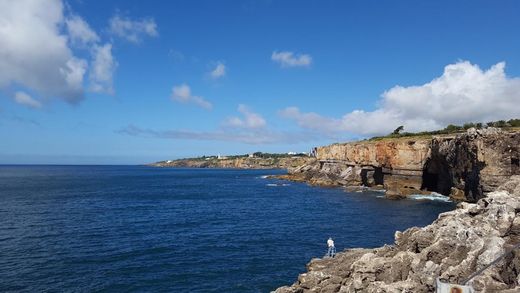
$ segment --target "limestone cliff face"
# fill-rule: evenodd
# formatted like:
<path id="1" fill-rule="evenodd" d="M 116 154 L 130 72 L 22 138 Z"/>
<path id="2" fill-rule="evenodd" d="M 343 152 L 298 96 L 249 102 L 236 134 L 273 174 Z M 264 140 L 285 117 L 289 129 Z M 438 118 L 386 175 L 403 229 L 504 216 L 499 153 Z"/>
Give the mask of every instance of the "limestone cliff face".
<path id="1" fill-rule="evenodd" d="M 402 197 L 410 194 L 436 192 L 446 195 L 458 200 L 475 201 L 483 197 L 483 193 L 491 191 L 504 182 L 512 175 L 520 174 L 519 159 L 520 132 L 507 132 L 492 128 L 481 130 L 470 129 L 467 133 L 450 136 L 440 136 L 431 138 L 414 138 L 386 139 L 379 141 L 365 141 L 317 147 L 315 160 L 293 169 L 283 178 L 319 185 L 346 186 L 364 186 L 384 188 L 388 197 Z"/>
<path id="2" fill-rule="evenodd" d="M 317 148 L 316 154 L 316 158 L 321 161 L 334 160 L 347 162 L 351 165 L 384 167 L 390 169 L 407 169 L 412 170 L 421 169 L 428 155 L 429 151 L 430 141 L 425 139 L 421 140 L 386 140 L 374 142 L 368 141 L 340 144 L 336 144 Z"/>
<path id="3" fill-rule="evenodd" d="M 408 293 L 435 292 L 434 284 L 437 277 L 454 284 L 460 284 L 476 271 L 486 266 L 520 242 L 520 176 L 514 176 L 496 191 L 474 204 L 468 203 L 460 203 L 456 210 L 441 214 L 435 222 L 423 228 L 414 227 L 402 232 L 396 232 L 394 245 L 371 249 L 349 249 L 338 254 L 334 259 L 314 259 L 308 264 L 306 273 L 301 274 L 293 285 L 277 289 L 275 293 L 334 292 L 384 292 Z M 518 248 L 469 282 L 477 292 L 520 292 L 520 252 Z"/>

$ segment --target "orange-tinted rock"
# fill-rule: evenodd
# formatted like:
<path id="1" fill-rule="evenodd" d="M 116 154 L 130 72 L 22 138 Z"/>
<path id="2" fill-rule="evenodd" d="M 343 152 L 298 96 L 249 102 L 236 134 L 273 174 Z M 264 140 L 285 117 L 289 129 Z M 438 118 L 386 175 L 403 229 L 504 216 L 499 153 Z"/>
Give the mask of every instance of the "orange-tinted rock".
<path id="1" fill-rule="evenodd" d="M 351 186 L 362 185 L 370 187 L 381 185 L 387 190 L 387 195 L 392 198 L 422 193 L 437 192 L 458 200 L 475 201 L 483 197 L 484 193 L 491 191 L 506 181 L 511 175 L 520 174 L 519 160 L 520 156 L 520 132 L 508 132 L 492 128 L 480 130 L 470 129 L 465 134 L 412 138 L 384 139 L 377 141 L 363 141 L 330 145 L 316 148 L 316 161 L 309 161 L 303 166 L 289 170 L 290 174 L 285 178 L 308 182 L 315 185 L 332 186 Z"/>

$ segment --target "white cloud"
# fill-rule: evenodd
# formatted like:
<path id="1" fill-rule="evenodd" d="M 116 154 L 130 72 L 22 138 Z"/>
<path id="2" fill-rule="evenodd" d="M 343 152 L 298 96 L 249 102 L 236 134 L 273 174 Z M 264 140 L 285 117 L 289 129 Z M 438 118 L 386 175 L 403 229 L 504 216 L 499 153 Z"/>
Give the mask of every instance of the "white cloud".
<path id="1" fill-rule="evenodd" d="M 323 117 L 315 113 L 301 113 L 298 108 L 291 107 L 281 111 L 280 115 L 295 120 L 302 128 L 329 133 L 347 132 L 365 135 L 374 135 L 387 134 L 400 125 L 404 125 L 406 131 L 419 131 L 439 129 L 449 124 L 462 124 L 466 122 L 482 122 L 520 117 L 520 108 L 517 104 L 520 100 L 520 79 L 506 76 L 504 62 L 498 63 L 487 70 L 483 70 L 467 61 L 462 61 L 446 66 L 442 75 L 423 85 L 406 87 L 396 86 L 385 92 L 381 96 L 380 107 L 373 111 L 357 110 L 346 114 L 340 118 Z"/>
<path id="2" fill-rule="evenodd" d="M 335 132 L 335 130 L 339 128 L 339 120 L 335 120 L 330 118 L 323 117 L 318 114 L 313 112 L 305 113 L 300 112 L 299 108 L 295 107 L 288 107 L 278 112 L 281 116 L 288 119 L 294 120 L 301 127 L 306 129 L 315 130 L 328 133 L 331 132 Z"/>
<path id="3" fill-rule="evenodd" d="M 134 43 L 139 43 L 145 35 L 146 36 L 154 37 L 158 36 L 157 26 L 154 19 L 150 18 L 138 20 L 132 20 L 127 17 L 123 17 L 116 15 L 110 19 L 109 24 L 109 32 L 116 36 L 120 37 Z"/>
<path id="4" fill-rule="evenodd" d="M 99 42 L 100 38 L 99 37 L 82 18 L 76 15 L 74 15 L 65 20 L 68 34 L 73 44 L 83 46 L 90 44 Z"/>
<path id="5" fill-rule="evenodd" d="M 311 65 L 312 61 L 312 57 L 307 54 L 294 54 L 293 52 L 285 51 L 278 52 L 274 51 L 272 54 L 271 59 L 275 62 L 279 63 L 281 67 L 285 68 L 288 67 L 307 67 Z"/>
<path id="6" fill-rule="evenodd" d="M 99 36 L 82 17 L 73 14 L 66 15 L 63 0 L 34 1 L 30 0 L 0 0 L 0 89 L 8 89 L 12 87 L 23 88 L 40 99 L 31 98 L 39 103 L 39 107 L 52 99 L 60 99 L 72 104 L 79 103 L 85 96 L 85 75 L 89 74 L 89 91 L 101 93 L 113 93 L 113 77 L 117 64 L 112 54 L 112 45 L 108 43 L 101 45 L 101 40 Z M 88 50 L 92 59 L 90 63 L 85 59 L 79 57 L 73 49 Z M 154 29 L 145 28 L 146 32 Z"/>
<path id="7" fill-rule="evenodd" d="M 66 66 L 62 68 L 58 68 L 60 72 L 65 79 L 66 83 L 72 88 L 79 92 L 79 91 L 83 91 L 83 79 L 88 66 L 87 61 L 83 59 L 80 59 L 73 57 L 66 62 Z M 65 97 L 68 102 L 72 103 L 76 102 L 75 101 L 72 96 L 72 99 Z"/>
<path id="8" fill-rule="evenodd" d="M 60 28 L 64 24 L 63 3 L 59 0 L 40 1 L 20 0 L 0 1 L 0 88 L 5 88 L 16 85 L 25 87 L 45 97 L 61 98 L 71 103 L 76 103 L 84 98 L 84 92 L 82 84 L 86 67 L 86 61 L 75 56 L 67 44 L 68 36 L 61 33 Z"/>
<path id="9" fill-rule="evenodd" d="M 203 97 L 198 96 L 194 96 L 191 94 L 191 90 L 189 86 L 186 84 L 180 84 L 182 85 L 175 86 L 173 87 L 172 92 L 171 99 L 174 101 L 184 103 L 193 103 L 201 107 L 209 110 L 212 109 L 212 104 L 204 99 Z"/>
<path id="10" fill-rule="evenodd" d="M 251 129 L 255 129 L 262 128 L 266 126 L 266 122 L 264 118 L 260 114 L 252 112 L 246 105 L 240 104 L 238 107 L 238 111 L 242 114 L 243 118 L 235 117 L 230 117 L 225 121 L 223 125 L 227 127 L 240 128 Z"/>
<path id="11" fill-rule="evenodd" d="M 93 59 L 92 68 L 90 72 L 90 87 L 91 91 L 99 93 L 105 93 L 112 94 L 114 93 L 113 84 L 113 75 L 117 66 L 117 64 L 112 54 L 112 45 L 108 43 L 102 46 L 96 45 L 92 48 Z"/>
<path id="12" fill-rule="evenodd" d="M 239 105 L 238 110 L 244 117 L 231 117 L 224 120 L 220 127 L 214 130 L 204 131 L 196 131 L 179 129 L 169 130 L 163 130 L 145 129 L 132 125 L 123 128 L 116 132 L 123 134 L 137 136 L 166 139 L 181 140 L 220 141 L 228 141 L 248 144 L 261 145 L 283 143 L 294 144 L 313 141 L 323 136 L 322 135 L 307 131 L 292 132 L 288 131 L 279 131 L 268 128 L 265 119 L 260 115 L 253 112 L 244 105 Z M 189 97 L 191 94 L 188 88 L 184 87 L 178 87 L 177 92 L 177 96 Z"/>
<path id="13" fill-rule="evenodd" d="M 225 76 L 226 74 L 226 67 L 222 62 L 218 62 L 214 70 L 213 69 L 210 73 L 211 78 L 215 80 Z"/>
<path id="14" fill-rule="evenodd" d="M 221 129 L 210 131 L 173 130 L 158 130 L 141 128 L 133 125 L 129 125 L 115 132 L 122 134 L 143 137 L 178 140 L 218 141 L 228 141 L 256 145 L 261 145 L 281 143 L 295 144 L 305 142 L 309 142 L 317 139 L 316 134 L 305 132 L 278 132 L 265 129 L 232 132 Z"/>
<path id="15" fill-rule="evenodd" d="M 22 105 L 32 108 L 41 108 L 42 106 L 41 102 L 38 101 L 33 98 L 28 94 L 24 92 L 20 91 L 19 91 L 15 93 L 14 98 L 15 102 L 16 102 Z"/>

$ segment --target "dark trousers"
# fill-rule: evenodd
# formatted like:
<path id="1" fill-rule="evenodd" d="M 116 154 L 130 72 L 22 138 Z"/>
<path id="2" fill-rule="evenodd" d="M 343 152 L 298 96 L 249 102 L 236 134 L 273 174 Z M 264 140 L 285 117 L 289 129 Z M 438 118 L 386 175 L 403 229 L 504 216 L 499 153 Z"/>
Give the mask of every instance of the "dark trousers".
<path id="1" fill-rule="evenodd" d="M 336 252 L 335 248 L 334 246 L 330 246 L 329 248 L 328 246 L 327 257 L 334 257 Z"/>

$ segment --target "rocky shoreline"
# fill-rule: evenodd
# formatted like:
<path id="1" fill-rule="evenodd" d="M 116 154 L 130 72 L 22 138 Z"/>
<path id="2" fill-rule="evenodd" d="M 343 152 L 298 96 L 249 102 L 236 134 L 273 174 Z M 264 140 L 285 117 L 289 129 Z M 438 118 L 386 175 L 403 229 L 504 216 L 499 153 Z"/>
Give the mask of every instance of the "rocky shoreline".
<path id="1" fill-rule="evenodd" d="M 460 134 L 428 137 L 389 139 L 338 144 L 316 148 L 316 158 L 303 165 L 290 169 L 287 175 L 282 175 L 277 178 L 302 182 L 320 186 L 362 187 L 384 190 L 387 198 L 400 198 L 415 194 L 437 192 L 459 202 L 456 210 L 439 215 L 438 219 L 424 228 L 413 227 L 403 232 L 395 232 L 395 244 L 373 249 L 348 249 L 331 259 L 313 259 L 307 266 L 307 272 L 300 275 L 294 285 L 278 288 L 275 293 L 330 292 L 434 292 L 437 278 L 457 285 L 520 242 L 520 132 L 488 128 L 484 129 L 472 129 Z M 516 250 L 472 280 L 471 284 L 477 292 L 520 292 L 520 251 Z"/>
<path id="2" fill-rule="evenodd" d="M 455 284 L 459 283 L 478 270 L 482 268 L 520 242 L 520 176 L 512 176 L 510 180 L 475 203 L 460 202 L 456 210 L 440 214 L 437 220 L 423 228 L 414 227 L 402 232 L 395 232 L 395 244 L 373 249 L 348 249 L 331 259 L 313 259 L 307 266 L 307 272 L 299 275 L 298 280 L 292 285 L 275 289 L 275 293 L 330 292 L 435 292 L 435 281 L 437 277 Z M 520 292 L 520 251 L 516 250 L 478 276 L 470 283 L 477 292 Z"/>

